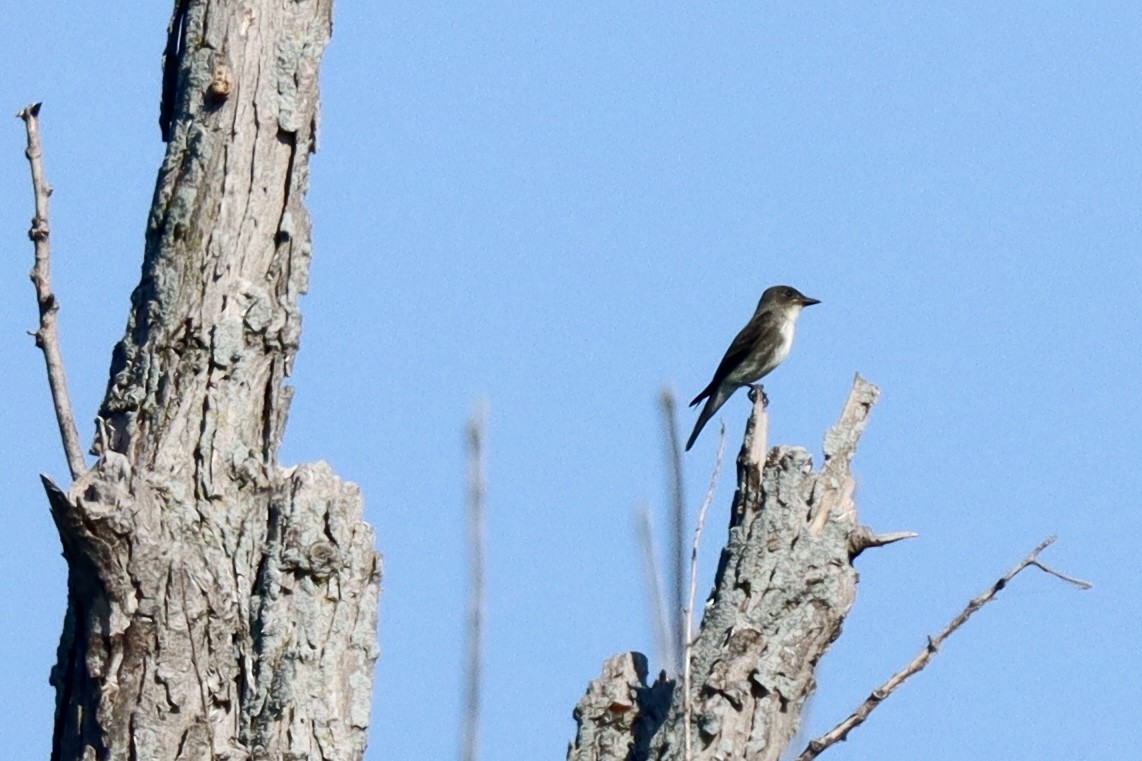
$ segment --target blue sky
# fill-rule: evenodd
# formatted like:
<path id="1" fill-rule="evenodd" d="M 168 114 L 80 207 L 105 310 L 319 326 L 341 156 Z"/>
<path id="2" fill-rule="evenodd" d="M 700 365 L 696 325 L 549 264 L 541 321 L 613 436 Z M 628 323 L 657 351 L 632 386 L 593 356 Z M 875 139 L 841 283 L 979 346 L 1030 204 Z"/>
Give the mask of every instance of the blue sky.
<path id="1" fill-rule="evenodd" d="M 821 666 L 807 732 L 826 731 L 1042 537 L 1060 535 L 1043 560 L 1096 584 L 1088 593 L 1028 572 L 951 639 L 935 661 L 828 757 L 1078 759 L 1142 755 L 1139 573 L 1142 333 L 1136 305 L 1142 286 L 1142 7 L 1129 3 L 689 4 L 339 3 L 323 73 L 323 118 L 310 195 L 316 249 L 283 462 L 325 459 L 362 487 L 386 562 L 371 758 L 454 758 L 458 741 L 464 593 L 463 426 L 475 399 L 490 403 L 487 678 L 483 746 L 486 759 L 560 758 L 573 731 L 571 709 L 609 654 L 653 648 L 632 519 L 636 504 L 667 501 L 656 399 L 665 384 L 687 400 L 701 389 L 766 285 L 788 282 L 823 302 L 805 313 L 792 357 L 768 379 L 772 441 L 819 448 L 857 370 L 883 389 L 855 463 L 861 518 L 879 531 L 918 530 L 920 538 L 861 556 L 858 598 L 843 635 Z M 122 332 L 141 257 L 144 224 L 162 148 L 156 123 L 167 6 L 114 1 L 77 13 L 71 3 L 12 0 L 0 7 L 0 105 L 10 113 L 42 99 L 61 327 L 74 401 L 85 441 L 105 385 L 111 348 Z M 0 131 L 0 396 L 0 471 L 7 488 L 5 531 L 0 532 L 0 672 L 6 697 L 0 732 L 13 759 L 48 754 L 53 697 L 47 682 L 65 606 L 65 569 L 36 473 L 66 474 L 40 359 L 25 331 L 35 325 L 27 228 L 32 206 L 19 121 Z M 701 586 L 708 589 L 734 484 L 724 478 L 708 523 Z M 694 515 L 717 448 L 713 424 L 685 460 Z M 736 450 L 749 407 L 742 393 L 720 411 Z"/>

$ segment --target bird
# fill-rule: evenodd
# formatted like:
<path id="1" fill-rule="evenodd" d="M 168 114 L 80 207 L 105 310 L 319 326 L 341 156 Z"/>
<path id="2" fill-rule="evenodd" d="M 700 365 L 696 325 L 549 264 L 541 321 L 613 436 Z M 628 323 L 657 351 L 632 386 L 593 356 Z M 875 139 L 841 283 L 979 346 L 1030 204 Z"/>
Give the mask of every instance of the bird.
<path id="1" fill-rule="evenodd" d="M 779 365 L 790 353 L 794 336 L 796 323 L 804 307 L 820 303 L 818 299 L 809 298 L 791 286 L 775 285 L 764 290 L 752 317 L 733 340 L 718 366 L 711 381 L 689 404 L 693 407 L 706 400 L 685 448 L 688 452 L 707 422 L 738 388 L 756 383 Z"/>

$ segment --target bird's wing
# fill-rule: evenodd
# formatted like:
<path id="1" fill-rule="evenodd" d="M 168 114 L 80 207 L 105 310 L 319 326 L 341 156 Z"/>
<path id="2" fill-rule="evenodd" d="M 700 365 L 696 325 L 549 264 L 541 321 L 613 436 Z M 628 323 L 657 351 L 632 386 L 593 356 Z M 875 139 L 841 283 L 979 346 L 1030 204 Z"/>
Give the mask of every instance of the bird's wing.
<path id="1" fill-rule="evenodd" d="M 712 395 L 733 371 L 747 361 L 753 351 L 761 345 L 775 345 L 780 339 L 781 316 L 770 310 L 763 310 L 756 313 L 737 335 L 727 350 L 717 368 L 709 385 L 691 402 L 690 406 L 695 406 L 703 399 Z"/>

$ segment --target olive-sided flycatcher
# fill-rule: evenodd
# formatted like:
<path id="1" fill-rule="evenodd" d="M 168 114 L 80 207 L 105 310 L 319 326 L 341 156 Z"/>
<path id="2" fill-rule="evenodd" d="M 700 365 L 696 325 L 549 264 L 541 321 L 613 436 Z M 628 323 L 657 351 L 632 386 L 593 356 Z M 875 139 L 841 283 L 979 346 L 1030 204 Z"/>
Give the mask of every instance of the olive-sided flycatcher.
<path id="1" fill-rule="evenodd" d="M 765 290 L 751 319 L 735 338 L 726 352 L 707 387 L 690 404 L 691 408 L 706 398 L 706 403 L 701 412 L 685 449 L 689 451 L 706 423 L 739 387 L 756 383 L 779 365 L 788 355 L 791 349 L 797 320 L 804 306 L 821 303 L 816 299 L 809 298 L 790 286 L 777 285 Z"/>

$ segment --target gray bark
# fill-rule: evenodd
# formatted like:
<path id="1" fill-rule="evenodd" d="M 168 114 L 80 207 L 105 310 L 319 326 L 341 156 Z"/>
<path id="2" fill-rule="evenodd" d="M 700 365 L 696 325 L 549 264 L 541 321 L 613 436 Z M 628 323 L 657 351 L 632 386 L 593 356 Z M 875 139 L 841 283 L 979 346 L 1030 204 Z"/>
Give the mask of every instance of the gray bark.
<path id="1" fill-rule="evenodd" d="M 97 464 L 65 491 L 44 480 L 69 566 L 68 610 L 51 681 L 58 692 L 52 759 L 360 759 L 364 751 L 377 646 L 376 619 L 381 567 L 357 486 L 339 480 L 323 462 L 284 470 L 276 461 L 292 390 L 284 385 L 298 347 L 302 323 L 297 302 L 306 289 L 311 252 L 310 221 L 303 202 L 308 183 L 308 160 L 316 145 L 319 64 L 331 30 L 331 1 L 177 0 L 169 34 L 160 122 L 168 145 L 148 222 L 141 281 L 134 293 L 125 336 L 114 351 L 109 385 L 98 419 Z"/>
<path id="2" fill-rule="evenodd" d="M 682 683 L 661 678 L 648 685 L 646 659 L 636 652 L 610 659 L 575 710 L 578 733 L 567 754 L 574 761 L 600 761 L 614 759 L 779 759 L 798 731 L 804 704 L 815 688 L 814 669 L 820 658 L 840 633 L 842 622 L 853 604 L 858 576 L 851 562 L 861 550 L 884 542 L 858 523 L 850 464 L 878 390 L 858 376 L 838 424 L 825 436 L 825 464 L 816 471 L 805 449 L 781 446 L 765 451 L 765 407 L 756 399 L 737 463 L 737 489 L 732 506 L 728 540 L 721 554 L 715 584 L 691 652 L 690 755 L 686 748 L 686 703 Z"/>

